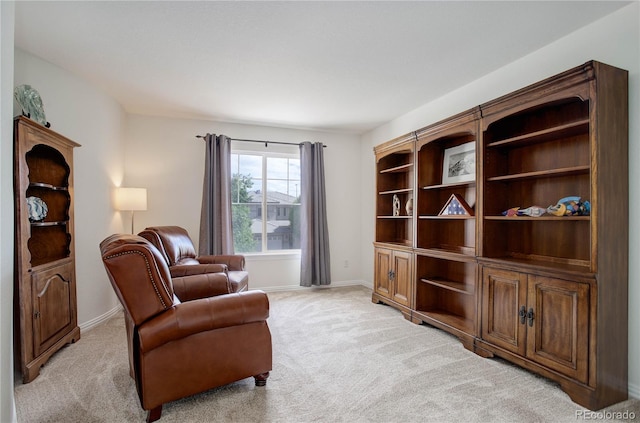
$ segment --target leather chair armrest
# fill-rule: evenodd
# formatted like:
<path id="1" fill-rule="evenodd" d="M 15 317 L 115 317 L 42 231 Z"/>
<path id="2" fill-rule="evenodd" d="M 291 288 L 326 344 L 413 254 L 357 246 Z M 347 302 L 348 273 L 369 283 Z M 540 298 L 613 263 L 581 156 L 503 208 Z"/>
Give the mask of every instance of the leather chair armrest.
<path id="1" fill-rule="evenodd" d="M 226 273 L 207 273 L 173 278 L 172 282 L 175 294 L 181 302 L 227 294 L 234 292 Z"/>
<path id="2" fill-rule="evenodd" d="M 263 292 L 255 291 L 230 294 L 196 300 L 175 305 L 170 309 L 143 323 L 138 327 L 139 343 L 141 352 L 148 352 L 169 342 L 178 340 L 202 332 L 257 322 L 267 321 L 269 313 L 269 304 L 267 295 Z"/>
<path id="3" fill-rule="evenodd" d="M 215 263 L 217 264 L 210 263 L 212 264 L 194 264 L 174 265 L 169 268 L 172 278 L 211 273 L 227 272 L 227 265 L 223 263 Z"/>
<path id="4" fill-rule="evenodd" d="M 242 255 L 205 255 L 203 256 L 198 256 L 197 259 L 200 263 L 206 263 L 211 264 L 216 263 L 221 264 L 225 264 L 228 266 L 228 270 L 236 271 L 237 270 L 244 270 L 245 266 L 245 257 Z"/>

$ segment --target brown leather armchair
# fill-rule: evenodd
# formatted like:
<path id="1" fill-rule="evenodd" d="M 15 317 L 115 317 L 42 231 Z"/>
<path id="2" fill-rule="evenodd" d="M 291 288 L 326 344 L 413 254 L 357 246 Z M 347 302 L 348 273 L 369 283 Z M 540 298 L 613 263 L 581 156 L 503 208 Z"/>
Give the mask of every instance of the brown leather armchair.
<path id="1" fill-rule="evenodd" d="M 124 308 L 125 315 L 130 323 L 129 351 L 136 387 L 142 408 L 148 411 L 147 421 L 151 422 L 160 418 L 163 404 L 249 377 L 254 377 L 257 386 L 264 386 L 272 366 L 272 352 L 271 337 L 267 322 L 269 310 L 268 298 L 263 291 L 255 291 L 201 297 L 208 292 L 213 295 L 225 290 L 225 274 L 201 274 L 191 283 L 183 283 L 185 278 L 172 279 L 166 262 L 158 250 L 144 238 L 133 235 L 116 234 L 106 238 L 100 245 L 103 263 L 113 287 Z"/>
<path id="2" fill-rule="evenodd" d="M 153 244 L 160 252 L 168 264 L 172 277 L 226 271 L 234 293 L 248 290 L 248 273 L 245 269 L 245 258 L 241 255 L 209 255 L 197 256 L 194 245 L 188 233 L 184 228 L 177 226 L 156 226 L 147 228 L 138 234 Z"/>

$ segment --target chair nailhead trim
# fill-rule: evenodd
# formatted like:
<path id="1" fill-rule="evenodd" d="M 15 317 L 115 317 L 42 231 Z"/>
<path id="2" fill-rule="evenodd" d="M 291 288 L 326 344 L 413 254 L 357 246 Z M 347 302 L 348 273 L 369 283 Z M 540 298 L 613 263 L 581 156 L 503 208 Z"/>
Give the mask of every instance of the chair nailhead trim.
<path id="1" fill-rule="evenodd" d="M 105 257 L 107 260 L 121 256 L 129 254 L 138 254 L 144 259 L 147 269 L 148 274 L 153 287 L 162 305 L 166 310 L 167 306 L 162 297 L 160 293 L 151 271 L 149 263 L 146 256 L 142 252 L 138 251 L 126 251 L 124 252 L 117 253 Z M 163 283 L 167 296 L 171 297 L 170 296 Z"/>

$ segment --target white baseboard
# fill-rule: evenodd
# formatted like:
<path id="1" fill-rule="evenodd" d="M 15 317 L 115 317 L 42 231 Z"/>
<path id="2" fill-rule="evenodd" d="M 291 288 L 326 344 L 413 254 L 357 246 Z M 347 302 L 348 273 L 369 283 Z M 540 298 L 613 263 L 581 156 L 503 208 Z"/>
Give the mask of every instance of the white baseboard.
<path id="1" fill-rule="evenodd" d="M 629 397 L 636 399 L 640 399 L 640 386 L 633 384 L 629 384 L 628 387 L 628 391 Z"/>
<path id="2" fill-rule="evenodd" d="M 113 316 L 122 311 L 122 306 L 118 304 L 117 306 L 103 314 L 95 318 L 83 323 L 79 325 L 81 332 L 89 330 L 101 324 L 106 321 Z"/>

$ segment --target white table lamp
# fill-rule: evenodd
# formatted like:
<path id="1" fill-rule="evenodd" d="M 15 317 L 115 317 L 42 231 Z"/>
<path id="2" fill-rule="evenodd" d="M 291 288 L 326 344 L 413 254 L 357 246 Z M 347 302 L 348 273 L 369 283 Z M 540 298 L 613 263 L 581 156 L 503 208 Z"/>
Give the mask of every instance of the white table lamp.
<path id="1" fill-rule="evenodd" d="M 116 210 L 125 211 L 131 211 L 131 233 L 134 234 L 134 211 L 142 211 L 147 210 L 147 192 L 146 188 L 139 188 L 121 187 L 116 189 L 115 194 L 115 206 Z"/>

